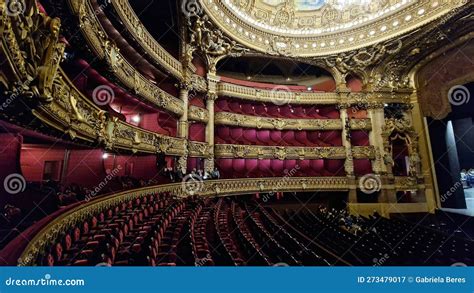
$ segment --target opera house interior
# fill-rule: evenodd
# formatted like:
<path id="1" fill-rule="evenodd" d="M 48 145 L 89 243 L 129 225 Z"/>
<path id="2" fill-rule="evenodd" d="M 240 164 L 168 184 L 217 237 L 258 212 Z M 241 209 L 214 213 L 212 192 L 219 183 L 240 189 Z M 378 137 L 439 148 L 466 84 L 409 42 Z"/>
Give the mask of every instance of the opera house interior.
<path id="1" fill-rule="evenodd" d="M 474 0 L 4 0 L 0 0 L 0 266 L 474 266 Z"/>

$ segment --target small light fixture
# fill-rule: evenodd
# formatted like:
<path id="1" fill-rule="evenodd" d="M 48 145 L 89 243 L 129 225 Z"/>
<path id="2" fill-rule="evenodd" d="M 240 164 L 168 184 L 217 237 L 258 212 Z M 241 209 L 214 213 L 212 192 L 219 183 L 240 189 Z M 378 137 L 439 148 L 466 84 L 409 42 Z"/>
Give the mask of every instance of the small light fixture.
<path id="1" fill-rule="evenodd" d="M 136 115 L 132 117 L 132 121 L 136 123 L 139 123 L 141 119 L 140 120 L 140 115 Z"/>
<path id="2" fill-rule="evenodd" d="M 106 153 L 103 153 L 102 157 L 104 160 L 108 158 L 110 156 Z"/>
<path id="3" fill-rule="evenodd" d="M 312 91 L 313 90 L 312 87 L 308 87 L 307 90 L 308 91 Z"/>

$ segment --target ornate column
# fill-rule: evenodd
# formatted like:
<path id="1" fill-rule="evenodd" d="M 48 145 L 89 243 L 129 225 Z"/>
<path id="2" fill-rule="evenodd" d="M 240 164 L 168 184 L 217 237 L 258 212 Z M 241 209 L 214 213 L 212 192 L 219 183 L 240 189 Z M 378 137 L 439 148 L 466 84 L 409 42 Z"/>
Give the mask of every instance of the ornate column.
<path id="1" fill-rule="evenodd" d="M 353 155 L 352 150 L 352 146 L 350 136 L 350 123 L 347 110 L 350 106 L 350 103 L 342 103 L 338 105 L 340 113 L 340 117 L 343 126 L 342 131 L 342 141 L 346 151 L 346 157 L 344 165 L 345 171 L 348 178 L 349 186 L 349 203 L 357 203 L 357 184 L 354 172 Z"/>
<path id="2" fill-rule="evenodd" d="M 215 122 L 214 107 L 215 101 L 218 97 L 217 92 L 217 85 L 220 80 L 218 76 L 213 73 L 208 73 L 207 77 L 208 81 L 208 91 L 206 99 L 206 107 L 209 113 L 209 120 L 206 126 L 206 142 L 209 147 L 209 155 L 205 161 L 205 170 L 209 172 L 214 169 L 214 142 Z"/>
<path id="3" fill-rule="evenodd" d="M 180 83 L 180 89 L 179 96 L 183 103 L 183 113 L 179 119 L 177 132 L 177 136 L 182 139 L 187 140 L 183 147 L 185 148 L 183 156 L 179 157 L 176 168 L 181 170 L 184 174 L 187 172 L 188 146 L 187 142 L 189 134 L 189 124 L 188 120 L 189 102 L 189 95 L 190 85 L 185 81 Z"/>
<path id="4" fill-rule="evenodd" d="M 178 136 L 179 138 L 188 139 L 189 131 L 188 111 L 189 109 L 189 101 L 188 97 L 189 97 L 190 86 L 188 83 L 184 82 L 180 84 L 180 91 L 179 96 L 180 98 L 183 102 L 183 113 L 180 118 L 179 120 L 178 131 Z"/>
<path id="5" fill-rule="evenodd" d="M 375 160 L 372 161 L 373 170 L 375 174 L 387 174 L 387 168 L 382 159 L 386 154 L 384 146 L 384 140 L 382 136 L 382 128 L 385 123 L 384 116 L 384 104 L 376 102 L 372 102 L 368 104 L 367 110 L 368 112 L 368 117 L 371 121 L 371 126 L 372 130 L 370 131 L 369 136 L 370 145 L 374 147 L 376 156 Z"/>
<path id="6" fill-rule="evenodd" d="M 393 184 L 389 184 L 389 182 L 395 182 L 392 173 L 392 163 L 393 161 L 390 146 L 387 144 L 388 140 L 383 135 L 383 129 L 385 122 L 384 104 L 379 102 L 375 102 L 371 101 L 367 106 L 368 117 L 371 121 L 371 127 L 372 129 L 369 134 L 370 145 L 374 147 L 376 156 L 374 160 L 372 160 L 372 168 L 374 173 L 380 176 L 380 193 L 378 201 L 380 203 L 395 203 L 397 202 L 395 189 Z"/>
<path id="7" fill-rule="evenodd" d="M 340 113 L 340 117 L 343 126 L 342 131 L 342 139 L 343 145 L 346 150 L 346 160 L 344 165 L 347 176 L 354 176 L 354 172 L 353 157 L 351 140 L 350 133 L 350 122 L 348 116 L 347 109 L 351 106 L 348 104 L 340 104 L 339 107 Z"/>

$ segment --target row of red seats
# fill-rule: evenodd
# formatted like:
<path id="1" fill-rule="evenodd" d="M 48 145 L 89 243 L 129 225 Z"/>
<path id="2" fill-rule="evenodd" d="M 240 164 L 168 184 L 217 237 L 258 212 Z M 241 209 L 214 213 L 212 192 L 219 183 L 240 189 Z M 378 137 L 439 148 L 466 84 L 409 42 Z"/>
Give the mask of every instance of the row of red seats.
<path id="1" fill-rule="evenodd" d="M 234 201 L 231 204 L 231 211 L 233 219 L 238 228 L 238 232 L 246 243 L 245 243 L 249 250 L 250 257 L 246 260 L 250 263 L 251 262 L 257 265 L 273 265 L 273 264 L 269 257 L 265 253 L 262 248 L 253 236 L 245 222 L 243 216 L 244 212 L 238 208 Z"/>
<path id="2" fill-rule="evenodd" d="M 196 211 L 191 218 L 191 242 L 193 255 L 195 259 L 195 266 L 210 266 L 214 265 L 214 261 L 212 259 L 212 254 L 207 237 L 207 232 L 208 224 L 211 219 L 212 213 L 212 207 L 204 207 L 200 206 Z"/>
<path id="3" fill-rule="evenodd" d="M 60 265 L 85 266 L 101 265 L 108 266 L 166 266 L 187 265 L 202 266 L 223 265 L 270 265 L 283 261 L 293 265 L 303 264 L 297 255 L 287 249 L 278 239 L 273 237 L 259 219 L 238 204 L 222 199 L 217 200 L 190 198 L 179 200 L 171 198 L 168 194 L 150 195 L 111 207 L 106 211 L 95 214 L 59 237 L 39 260 L 39 264 L 55 266 Z M 223 248 L 226 255 L 221 255 Z"/>
<path id="4" fill-rule="evenodd" d="M 238 266 L 245 265 L 244 258 L 236 245 L 235 236 L 234 230 L 229 226 L 228 211 L 225 207 L 223 209 L 223 201 L 221 198 L 216 205 L 215 212 L 215 216 L 214 221 L 220 241 L 224 247 L 226 252 L 232 260 L 234 265 Z"/>
<path id="5" fill-rule="evenodd" d="M 136 244 L 143 240 L 143 237 L 149 229 L 154 217 L 160 210 L 169 204 L 168 199 L 165 199 L 166 195 L 150 195 L 146 197 L 118 205 L 106 211 L 93 216 L 89 220 L 85 220 L 80 226 L 77 226 L 67 232 L 50 248 L 48 253 L 40 260 L 43 265 L 94 265 L 98 263 L 116 264 L 118 265 L 125 260 L 121 257 L 138 248 Z"/>
<path id="6" fill-rule="evenodd" d="M 261 221 L 260 214 L 257 210 L 258 208 L 251 209 L 250 206 L 245 203 L 245 207 L 242 212 L 245 213 L 245 217 L 248 221 L 253 233 L 261 236 L 256 238 L 256 239 L 264 242 L 259 244 L 265 252 L 271 259 L 273 263 L 285 263 L 289 265 L 303 265 L 292 253 L 297 253 L 298 250 L 291 252 L 286 249 L 279 241 L 277 241 L 273 234 L 268 231 Z"/>
<path id="7" fill-rule="evenodd" d="M 159 252 L 156 260 L 158 265 L 175 266 L 180 261 L 179 256 L 178 246 L 185 224 L 189 211 L 184 207 L 186 211 L 178 214 L 177 216 L 172 219 L 170 224 L 165 228 L 165 232 L 161 242 L 158 249 Z M 181 207 L 178 212 L 182 211 Z"/>
<path id="8" fill-rule="evenodd" d="M 330 264 L 326 259 L 331 259 L 332 256 L 327 254 L 325 251 L 321 250 L 316 251 L 308 248 L 311 241 L 306 241 L 293 235 L 286 230 L 284 226 L 277 222 L 277 220 L 269 214 L 267 210 L 260 205 L 257 205 L 257 208 L 253 211 L 258 211 L 260 223 L 265 227 L 276 241 L 288 249 L 289 252 L 293 252 L 296 258 L 297 256 L 303 265 L 310 266 L 318 265 L 319 266 L 329 266 Z M 250 210 L 250 206 L 246 204 L 248 212 L 252 214 Z M 325 258 L 322 257 L 324 254 Z"/>

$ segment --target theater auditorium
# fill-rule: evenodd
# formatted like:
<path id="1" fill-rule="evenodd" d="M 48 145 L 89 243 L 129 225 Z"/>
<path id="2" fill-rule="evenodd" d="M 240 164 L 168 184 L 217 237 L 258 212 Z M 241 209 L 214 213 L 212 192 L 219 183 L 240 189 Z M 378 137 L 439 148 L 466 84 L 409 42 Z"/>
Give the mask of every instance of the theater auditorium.
<path id="1" fill-rule="evenodd" d="M 0 0 L 0 266 L 379 266 L 474 266 L 474 1 L 457 0 Z"/>

